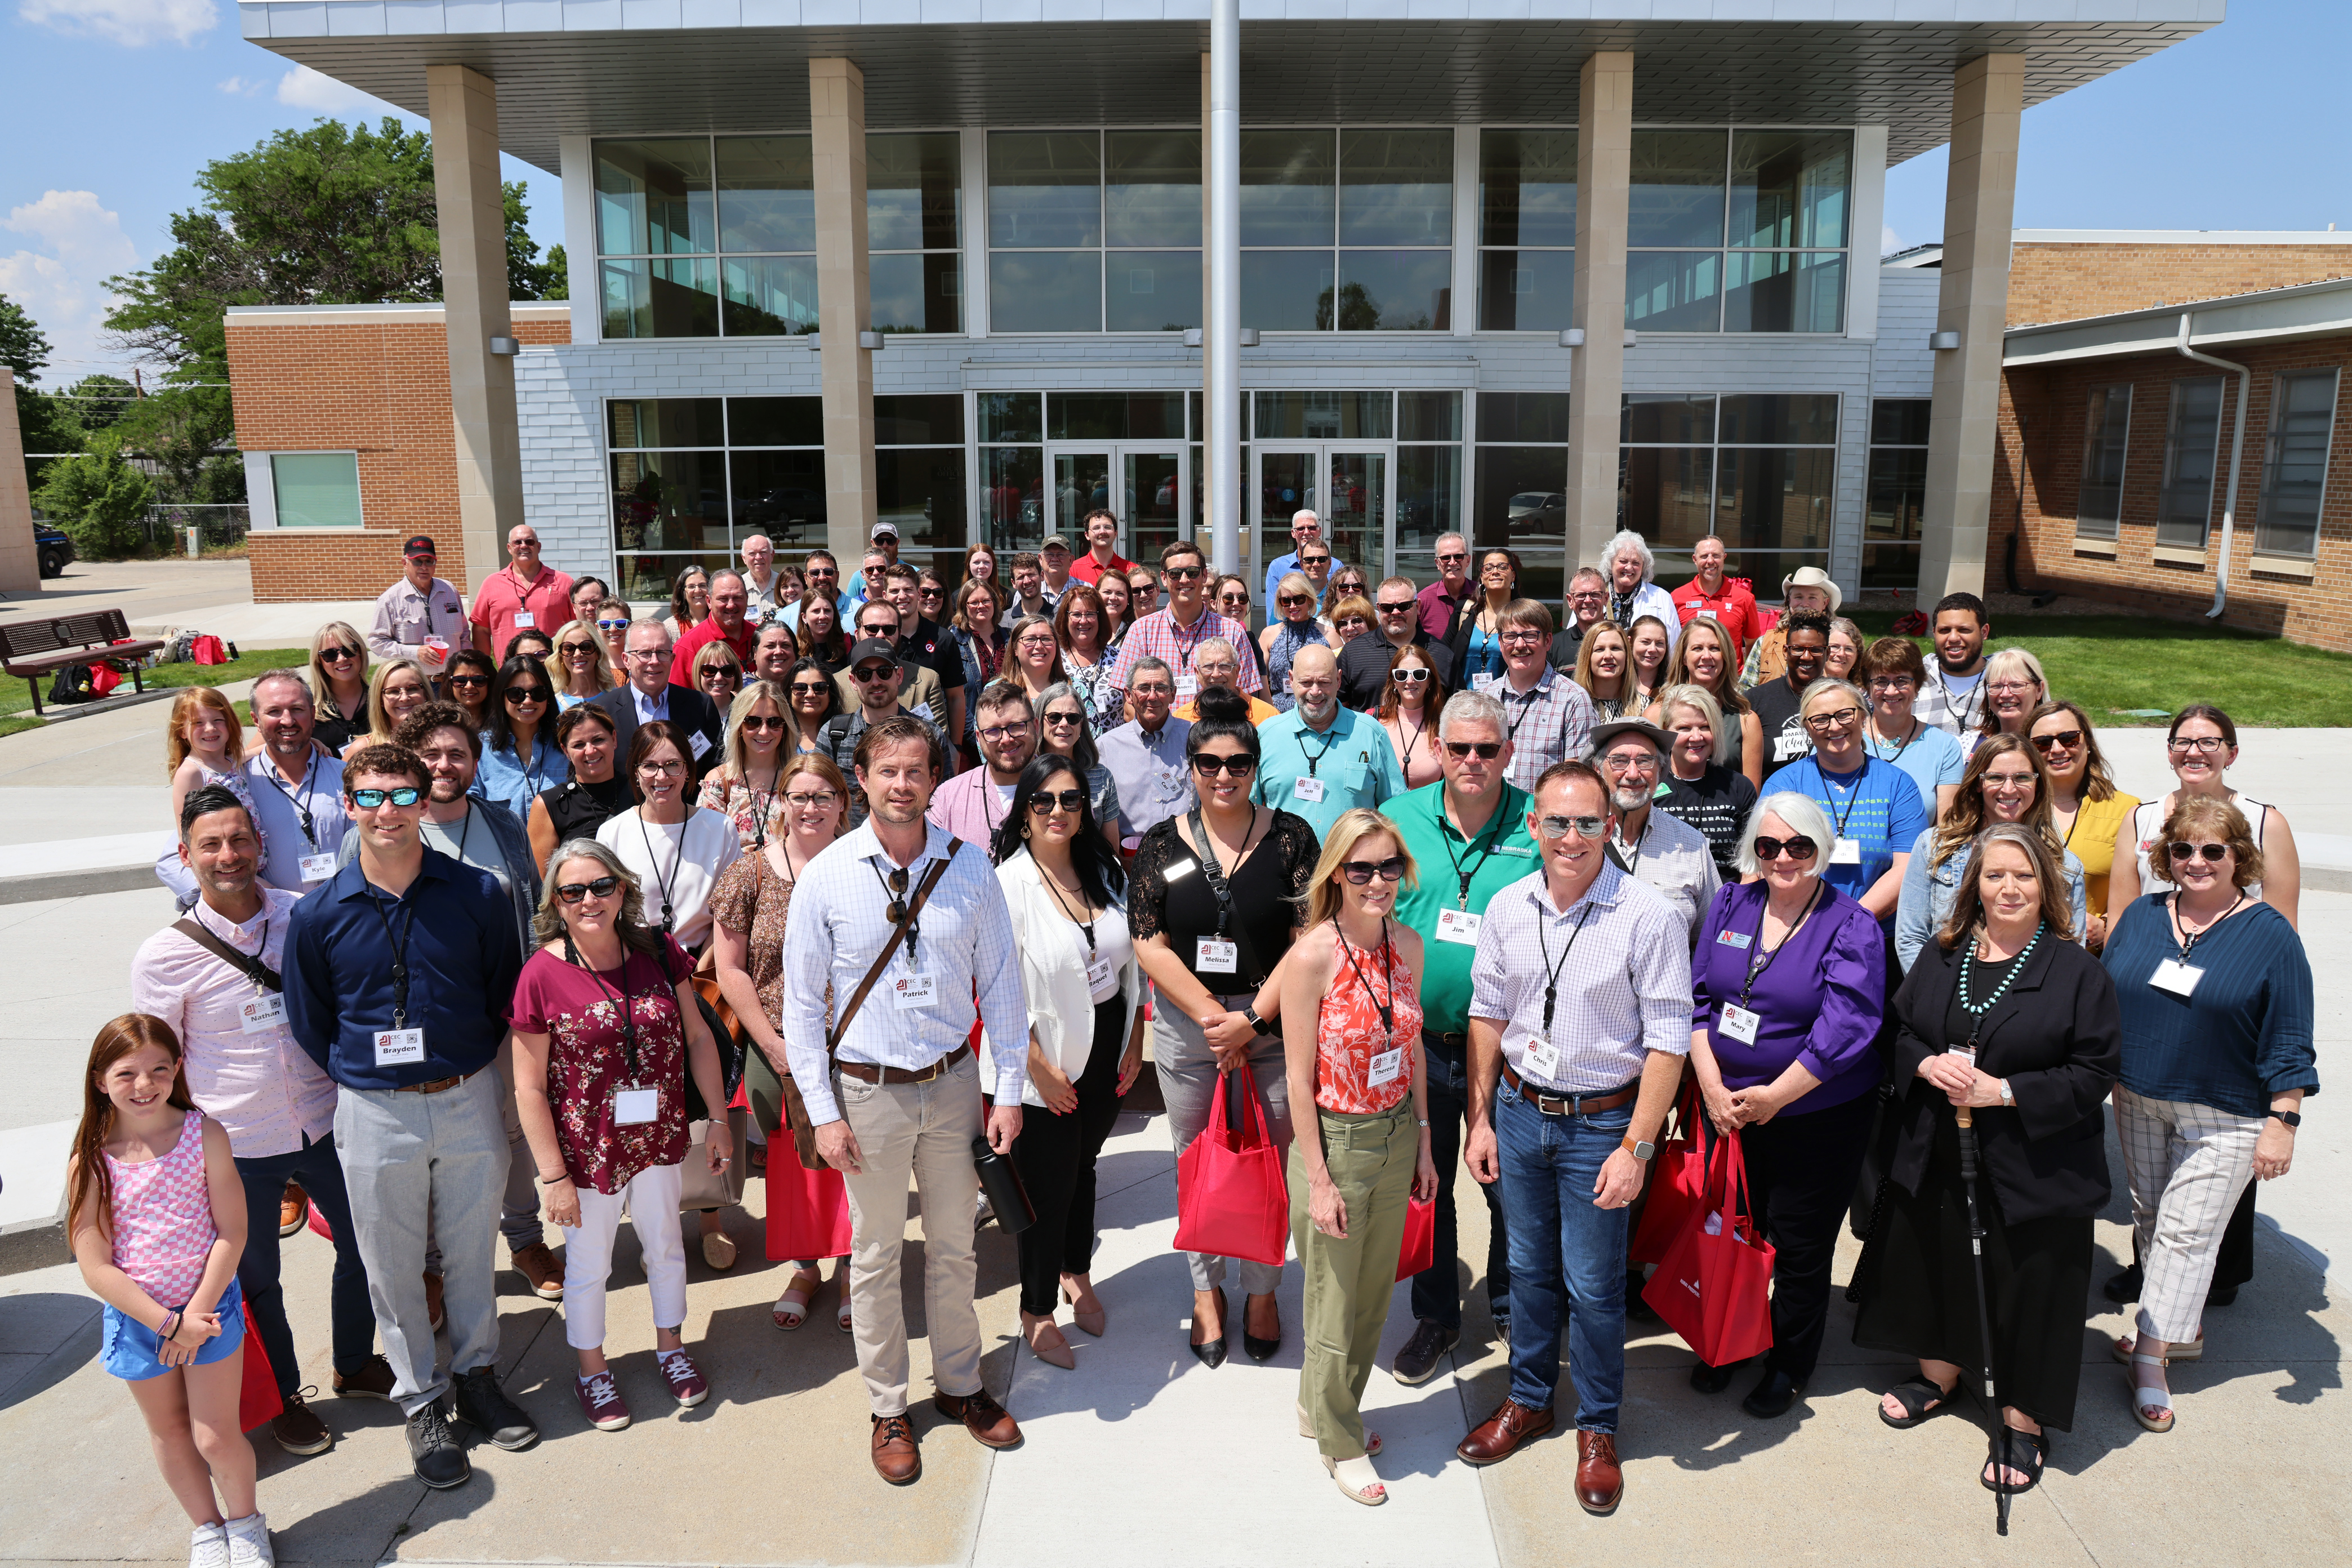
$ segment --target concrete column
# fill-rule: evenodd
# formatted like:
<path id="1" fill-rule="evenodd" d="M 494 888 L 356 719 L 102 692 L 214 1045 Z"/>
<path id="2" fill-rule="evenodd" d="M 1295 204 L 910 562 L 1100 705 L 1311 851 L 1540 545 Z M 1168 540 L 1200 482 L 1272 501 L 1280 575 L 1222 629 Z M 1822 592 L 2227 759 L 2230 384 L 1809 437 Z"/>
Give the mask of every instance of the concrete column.
<path id="1" fill-rule="evenodd" d="M 1918 599 L 1928 605 L 1950 592 L 1983 592 L 2000 381 L 2024 64 L 2021 54 L 1991 54 L 1960 66 L 1953 77 L 1952 125 L 1937 330 L 1959 333 L 1960 348 L 1936 352 L 1929 451 L 1923 509 L 1923 545 Z"/>
<path id="2" fill-rule="evenodd" d="M 468 592 L 503 565 L 505 534 L 524 518 L 513 358 L 490 353 L 491 338 L 512 338 L 495 82 L 466 65 L 440 64 L 426 67 L 455 441 L 462 562 L 451 562 L 447 541 L 443 541 L 441 571 Z"/>
<path id="3" fill-rule="evenodd" d="M 819 320 L 822 335 L 822 398 L 829 549 L 842 560 L 844 581 L 855 572 L 877 518 L 872 353 L 857 343 L 870 319 L 866 130 L 862 70 L 853 62 L 836 58 L 809 60 L 817 244 Z"/>
<path id="4" fill-rule="evenodd" d="M 1583 346 L 1573 351 L 1565 542 L 1570 570 L 1598 562 L 1601 544 L 1617 530 L 1627 236 L 1634 57 L 1626 51 L 1599 51 L 1588 58 L 1580 69 L 1574 319 L 1586 334 Z M 1486 527 L 1501 520 L 1479 520 Z"/>
<path id="5" fill-rule="evenodd" d="M 40 584 L 37 543 L 34 532 L 20 426 L 16 410 L 13 369 L 0 363 L 0 591 L 39 593 Z"/>

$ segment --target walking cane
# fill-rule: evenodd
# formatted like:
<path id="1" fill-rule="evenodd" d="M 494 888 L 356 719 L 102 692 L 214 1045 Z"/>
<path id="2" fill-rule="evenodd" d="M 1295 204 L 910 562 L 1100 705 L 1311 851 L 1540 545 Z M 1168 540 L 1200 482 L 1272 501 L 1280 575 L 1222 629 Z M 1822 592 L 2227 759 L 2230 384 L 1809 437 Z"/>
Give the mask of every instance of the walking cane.
<path id="1" fill-rule="evenodd" d="M 1959 1156 L 1973 1264 L 1975 1293 L 1980 1330 L 1980 1384 L 2000 1435 L 1988 1448 L 1997 1450 L 1994 1480 L 1997 1511 L 1997 1534 L 2007 1536 L 2011 1497 L 2006 1479 L 2011 1449 L 2011 1429 L 2002 1414 L 1994 1384 L 1991 1352 L 1992 1323 L 1985 1279 L 1983 1247 L 1986 1233 L 1980 1219 L 1977 1193 L 1978 1147 L 1972 1122 L 1972 1109 L 1964 1105 L 1957 1109 Z"/>

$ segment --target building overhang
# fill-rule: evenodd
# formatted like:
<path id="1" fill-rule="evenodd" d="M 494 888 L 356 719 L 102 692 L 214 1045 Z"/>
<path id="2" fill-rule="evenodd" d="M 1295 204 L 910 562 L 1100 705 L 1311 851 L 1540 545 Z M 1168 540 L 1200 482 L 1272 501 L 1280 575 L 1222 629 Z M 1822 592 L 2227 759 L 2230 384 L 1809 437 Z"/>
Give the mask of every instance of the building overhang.
<path id="1" fill-rule="evenodd" d="M 2207 300 L 2172 304 L 2075 321 L 2011 329 L 2004 336 L 2004 369 L 2175 353 L 2181 317 L 2190 317 L 2190 346 L 2210 352 L 2352 334 L 2352 277 Z"/>
<path id="2" fill-rule="evenodd" d="M 1208 48 L 1209 0 L 238 0 L 247 39 L 422 117 L 427 112 L 425 67 L 463 63 L 498 80 L 502 149 L 553 173 L 562 136 L 806 129 L 809 58 L 849 58 L 866 72 L 866 120 L 871 129 L 1031 124 L 1198 124 L 1202 117 L 1199 56 Z M 1634 53 L 1635 120 L 1646 123 L 1885 124 L 1894 163 L 1948 141 L 1952 70 L 1991 51 L 2023 54 L 2028 107 L 2114 71 L 2223 21 L 2224 0 L 1242 0 L 1244 114 L 1255 123 L 1574 123 L 1580 65 L 1596 49 Z"/>

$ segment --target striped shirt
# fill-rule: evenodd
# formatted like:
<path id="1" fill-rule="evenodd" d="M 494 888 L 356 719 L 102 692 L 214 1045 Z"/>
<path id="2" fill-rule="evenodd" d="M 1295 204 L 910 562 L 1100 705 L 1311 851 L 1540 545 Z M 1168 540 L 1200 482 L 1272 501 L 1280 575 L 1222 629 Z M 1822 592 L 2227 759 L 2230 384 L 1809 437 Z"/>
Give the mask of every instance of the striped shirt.
<path id="1" fill-rule="evenodd" d="M 1114 697 L 1108 708 L 1116 712 L 1130 682 L 1133 665 L 1145 657 L 1160 658 L 1179 677 L 1179 700 L 1188 696 L 1181 689 L 1181 678 L 1191 670 L 1193 655 L 1201 644 L 1216 637 L 1233 645 L 1240 663 L 1239 689 L 1244 693 L 1263 693 L 1264 684 L 1259 669 L 1257 647 L 1244 624 L 1206 606 L 1189 626 L 1177 625 L 1171 610 L 1155 611 L 1139 618 L 1123 639 L 1118 658 L 1106 680 Z"/>
<path id="2" fill-rule="evenodd" d="M 1689 1048 L 1692 987 L 1688 930 L 1681 914 L 1664 897 L 1610 864 L 1603 865 L 1582 898 L 1565 910 L 1555 910 L 1541 869 L 1502 889 L 1486 909 L 1473 965 L 1469 1016 L 1502 1026 L 1504 1058 L 1522 1079 L 1556 1093 L 1593 1094 L 1622 1088 L 1642 1074 L 1651 1050 L 1685 1057 Z M 1530 1070 L 1528 1047 L 1542 1048 L 1547 1039 L 1558 1051 L 1558 1063 L 1549 1073 Z M 1549 1029 L 1545 1020 L 1545 993 L 1557 969 L 1556 997 Z"/>
<path id="3" fill-rule="evenodd" d="M 1476 677 L 1474 688 L 1501 701 L 1514 756 L 1506 774 L 1508 782 L 1532 794 L 1538 778 L 1552 763 L 1585 757 L 1595 714 L 1590 696 L 1573 680 L 1547 666 L 1535 687 L 1524 694 L 1513 689 L 1507 674 Z"/>

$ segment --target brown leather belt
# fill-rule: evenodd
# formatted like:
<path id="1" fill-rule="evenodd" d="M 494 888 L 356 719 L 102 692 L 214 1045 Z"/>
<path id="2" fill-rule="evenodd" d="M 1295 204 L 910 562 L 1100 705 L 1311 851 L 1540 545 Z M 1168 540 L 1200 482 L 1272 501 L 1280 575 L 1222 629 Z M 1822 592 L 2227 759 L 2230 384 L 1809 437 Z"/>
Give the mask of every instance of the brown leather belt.
<path id="1" fill-rule="evenodd" d="M 1641 1086 L 1640 1079 L 1622 1089 L 1596 1095 L 1553 1095 L 1529 1087 L 1506 1061 L 1501 1068 L 1503 1078 L 1540 1112 L 1551 1115 L 1585 1115 L 1614 1109 L 1629 1103 L 1637 1098 Z"/>
<path id="2" fill-rule="evenodd" d="M 395 1092 L 405 1092 L 427 1095 L 436 1094 L 457 1087 L 467 1081 L 473 1074 L 467 1074 L 418 1083 L 395 1086 Z"/>
<path id="3" fill-rule="evenodd" d="M 927 1068 L 913 1070 L 836 1059 L 834 1065 L 843 1075 L 864 1082 L 898 1085 L 928 1082 L 937 1079 L 971 1053 L 968 1044 L 960 1047 Z"/>

